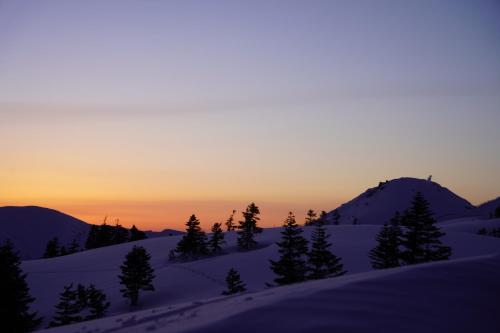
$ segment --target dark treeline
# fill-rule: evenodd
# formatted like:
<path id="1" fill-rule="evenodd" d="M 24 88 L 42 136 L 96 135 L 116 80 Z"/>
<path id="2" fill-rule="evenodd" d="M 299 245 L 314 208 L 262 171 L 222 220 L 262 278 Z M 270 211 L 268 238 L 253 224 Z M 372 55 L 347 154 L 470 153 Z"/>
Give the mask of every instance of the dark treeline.
<path id="1" fill-rule="evenodd" d="M 92 225 L 86 240 L 85 247 L 87 249 L 92 249 L 129 242 L 141 240 L 147 238 L 145 233 L 137 228 L 134 224 L 130 230 L 120 225 L 118 220 L 115 225 L 108 225 L 105 220 L 103 224 L 99 225 Z"/>

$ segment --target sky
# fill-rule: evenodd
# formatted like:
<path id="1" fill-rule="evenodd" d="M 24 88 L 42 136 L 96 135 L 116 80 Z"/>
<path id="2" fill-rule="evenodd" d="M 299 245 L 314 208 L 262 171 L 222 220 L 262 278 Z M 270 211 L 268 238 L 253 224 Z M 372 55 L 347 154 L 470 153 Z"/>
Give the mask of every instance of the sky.
<path id="1" fill-rule="evenodd" d="M 494 0 L 378 1 L 138 1 L 0 0 L 0 205 L 39 205 L 57 209 L 92 223 L 100 223 L 106 215 L 130 227 L 133 223 L 144 229 L 181 228 L 191 213 L 198 214 L 204 227 L 226 219 L 233 209 L 240 212 L 253 200 L 262 210 L 262 226 L 280 225 L 291 209 L 301 221 L 308 208 L 328 211 L 382 181 L 405 176 L 424 178 L 432 174 L 433 179 L 475 204 L 500 196 L 500 3 Z"/>

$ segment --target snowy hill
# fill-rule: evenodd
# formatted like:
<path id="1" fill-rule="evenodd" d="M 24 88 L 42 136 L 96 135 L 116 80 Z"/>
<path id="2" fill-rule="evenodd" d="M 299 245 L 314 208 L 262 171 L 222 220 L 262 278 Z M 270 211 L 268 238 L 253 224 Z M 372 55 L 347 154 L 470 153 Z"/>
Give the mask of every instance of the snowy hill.
<path id="1" fill-rule="evenodd" d="M 58 237 L 62 245 L 70 244 L 75 239 L 83 244 L 87 236 L 90 225 L 69 215 L 51 209 L 33 206 L 19 207 L 8 206 L 6 207 L 0 207 L 0 243 L 9 238 L 14 244 L 16 249 L 23 259 L 36 259 L 41 257 L 48 241 L 54 237 Z"/>
<path id="2" fill-rule="evenodd" d="M 409 207 L 414 196 L 417 192 L 421 192 L 429 203 L 435 218 L 439 221 L 471 215 L 475 208 L 472 204 L 437 183 L 427 180 L 412 178 L 401 178 L 381 183 L 376 187 L 369 189 L 357 197 L 337 208 L 337 210 L 340 215 L 340 224 L 353 224 L 356 218 L 358 224 L 382 224 L 389 221 L 396 211 L 402 212 Z M 334 212 L 334 211 L 327 213 L 328 222 L 333 222 Z"/>
<path id="3" fill-rule="evenodd" d="M 500 331 L 497 302 L 491 295 L 500 293 L 500 257 L 492 255 L 479 257 L 420 265 L 374 272 L 361 273 L 343 277 L 310 282 L 231 297 L 222 297 L 132 313 L 46 331 L 64 333 L 105 332 L 136 333 L 147 332 L 242 332 L 350 332 L 361 333 L 384 332 L 392 333 L 401 332 L 413 333 L 430 332 L 471 332 L 494 333 Z"/>
<path id="4" fill-rule="evenodd" d="M 265 283 L 272 282 L 274 276 L 269 267 L 269 259 L 276 259 L 278 255 L 275 243 L 280 237 L 280 228 L 266 229 L 257 239 L 262 247 L 251 252 L 237 252 L 235 232 L 226 233 L 227 243 L 224 248 L 226 254 L 196 261 L 172 264 L 168 262 L 168 252 L 179 242 L 180 236 L 157 238 L 87 251 L 63 257 L 23 262 L 23 269 L 28 275 L 28 283 L 36 300 L 32 307 L 46 318 L 45 325 L 54 314 L 54 306 L 64 285 L 71 283 L 95 283 L 98 288 L 104 289 L 112 304 L 108 316 L 121 315 L 120 317 L 99 320 L 61 328 L 56 332 L 71 332 L 106 331 L 107 325 L 113 325 L 110 331 L 145 332 L 162 325 L 179 322 L 178 326 L 169 327 L 168 332 L 182 331 L 188 327 L 181 314 L 188 314 L 197 319 L 197 311 L 188 312 L 224 298 L 223 308 L 206 306 L 199 325 L 209 325 L 210 331 L 218 331 L 216 324 L 209 317 L 231 308 L 235 306 L 238 311 L 251 311 L 244 305 L 233 305 L 231 300 L 240 303 L 264 298 L 255 305 L 277 313 L 277 307 L 266 308 L 266 304 L 277 304 L 284 309 L 295 296 L 312 297 L 310 305 L 324 303 L 333 309 L 357 307 L 364 313 L 378 304 L 376 290 L 369 287 L 372 283 L 379 283 L 385 286 L 386 292 L 395 297 L 394 302 L 408 292 L 417 294 L 427 287 L 432 289 L 442 284 L 450 284 L 450 297 L 462 297 L 481 309 L 490 305 L 481 303 L 486 299 L 483 294 L 475 292 L 485 275 L 480 273 L 475 277 L 473 272 L 452 273 L 463 269 L 459 266 L 451 272 L 453 276 L 448 276 L 446 263 L 436 264 L 435 273 L 444 276 L 435 281 L 423 282 L 406 291 L 403 286 L 419 281 L 419 273 L 404 273 L 400 282 L 376 280 L 367 280 L 365 286 L 356 287 L 358 280 L 365 279 L 365 274 L 374 274 L 367 277 L 383 276 L 389 272 L 371 272 L 368 256 L 368 252 L 375 244 L 375 236 L 380 226 L 368 225 L 327 226 L 332 235 L 333 251 L 342 257 L 348 274 L 342 278 L 304 284 L 303 291 L 299 285 L 283 288 L 267 288 Z M 147 310 L 139 313 L 129 313 L 131 309 L 121 295 L 118 276 L 123 258 L 133 245 L 142 245 L 152 254 L 151 264 L 155 269 L 155 292 L 141 294 L 140 307 L 134 310 Z M 476 235 L 480 227 L 500 227 L 500 220 L 481 220 L 469 219 L 460 222 L 460 229 L 455 223 L 443 224 L 443 229 L 447 234 L 442 241 L 453 248 L 453 259 L 496 254 L 500 253 L 500 238 Z M 250 291 L 246 296 L 221 298 L 220 293 L 225 288 L 224 277 L 230 267 L 236 268 Z M 336 302 L 328 303 L 321 299 L 320 290 L 332 290 L 342 285 L 341 281 L 352 283 L 354 297 L 349 304 L 343 297 L 341 304 Z M 312 228 L 305 228 L 305 236 L 309 239 Z M 460 287 L 468 292 L 461 295 L 455 291 Z M 500 272 L 496 269 L 491 279 L 497 279 Z M 422 273 L 424 281 L 433 275 Z M 388 286 L 394 284 L 398 288 L 388 291 Z M 412 313 L 413 319 L 418 320 L 418 314 Z M 304 313 L 303 322 L 310 319 Z M 452 307 L 446 311 L 459 310 Z M 272 297 L 276 293 L 284 296 Z M 406 303 L 408 308 L 412 308 L 412 304 Z M 466 282 L 472 285 L 464 288 Z M 300 307 L 300 301 L 293 306 Z M 141 316 L 149 317 L 142 321 Z M 405 271 L 411 268 L 400 268 Z M 383 307 L 378 310 L 383 313 Z M 262 292 L 254 295 L 250 293 Z M 355 325 L 354 321 L 348 325 Z"/>

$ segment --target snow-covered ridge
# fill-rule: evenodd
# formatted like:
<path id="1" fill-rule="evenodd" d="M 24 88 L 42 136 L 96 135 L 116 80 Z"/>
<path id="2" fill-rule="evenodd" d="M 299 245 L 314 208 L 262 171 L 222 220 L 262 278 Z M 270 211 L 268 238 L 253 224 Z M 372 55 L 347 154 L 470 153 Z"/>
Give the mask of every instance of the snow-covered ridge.
<path id="1" fill-rule="evenodd" d="M 139 308 L 134 310 L 144 310 L 150 314 L 179 308 L 180 304 L 195 306 L 214 298 L 218 299 L 225 288 L 224 278 L 229 268 L 233 267 L 239 271 L 250 292 L 266 291 L 271 293 L 282 288 L 266 290 L 266 283 L 272 282 L 274 275 L 269 268 L 269 259 L 276 259 L 278 255 L 275 242 L 279 240 L 281 228 L 271 228 L 258 235 L 256 240 L 263 246 L 257 250 L 246 252 L 236 252 L 236 236 L 234 232 L 226 233 L 225 255 L 190 262 L 173 264 L 168 262 L 169 251 L 174 248 L 181 237 L 177 236 L 151 239 L 82 252 L 72 255 L 56 258 L 23 262 L 22 268 L 28 275 L 28 280 L 33 296 L 37 298 L 32 307 L 46 318 L 45 325 L 54 314 L 54 306 L 64 285 L 71 283 L 94 284 L 105 291 L 112 304 L 108 314 L 111 316 L 124 314 L 120 322 L 116 322 L 117 318 L 109 321 L 115 326 L 121 327 L 123 321 L 133 322 L 139 318 L 139 314 L 133 314 L 125 299 L 121 296 L 118 276 L 120 272 L 119 267 L 127 253 L 134 244 L 144 246 L 152 256 L 151 263 L 155 270 L 155 292 L 141 295 Z M 341 257 L 348 273 L 344 279 L 358 274 L 371 271 L 368 255 L 369 250 L 375 245 L 375 236 L 380 226 L 370 225 L 341 225 L 327 227 L 332 236 L 333 252 Z M 500 239 L 491 237 L 477 235 L 477 229 L 484 227 L 500 227 L 500 219 L 492 220 L 479 220 L 469 219 L 441 225 L 446 233 L 443 242 L 453 248 L 453 259 L 500 253 Z M 77 332 L 70 326 L 61 328 L 58 332 Z M 74 327 L 100 327 L 88 322 Z M 304 228 L 304 236 L 309 239 L 312 228 Z M 173 330 L 182 330 L 183 325 Z M 133 327 L 126 332 L 135 332 Z M 155 321 L 148 326 L 156 325 Z M 169 321 L 172 317 L 164 320 Z"/>
<path id="2" fill-rule="evenodd" d="M 379 183 L 379 185 L 369 189 L 355 198 L 337 208 L 337 210 L 340 215 L 339 224 L 352 224 L 355 220 L 359 224 L 376 224 L 380 225 L 389 221 L 397 210 L 401 213 L 409 207 L 414 196 L 417 192 L 421 192 L 429 203 L 435 218 L 439 221 L 461 217 L 470 216 L 475 208 L 471 203 L 433 181 L 413 178 L 406 177 Z M 334 214 L 332 210 L 326 217 L 332 224 L 334 220 Z"/>

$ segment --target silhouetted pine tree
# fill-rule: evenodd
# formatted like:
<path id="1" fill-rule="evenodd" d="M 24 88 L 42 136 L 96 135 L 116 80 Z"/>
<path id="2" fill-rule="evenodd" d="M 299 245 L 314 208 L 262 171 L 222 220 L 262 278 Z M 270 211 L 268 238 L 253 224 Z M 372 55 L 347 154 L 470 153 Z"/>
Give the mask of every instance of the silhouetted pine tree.
<path id="1" fill-rule="evenodd" d="M 76 253 L 80 251 L 80 246 L 76 239 L 73 239 L 68 249 L 68 254 L 71 254 Z"/>
<path id="2" fill-rule="evenodd" d="M 43 318 L 38 318 L 36 312 L 29 312 L 29 306 L 35 300 L 29 294 L 29 288 L 25 280 L 26 276 L 22 271 L 20 267 L 21 261 L 17 254 L 14 252 L 12 243 L 8 240 L 0 246 L 0 331 L 12 333 L 20 333 L 29 332 L 35 329 L 40 323 Z"/>
<path id="3" fill-rule="evenodd" d="M 281 232 L 282 236 L 281 241 L 277 243 L 279 249 L 280 257 L 278 261 L 270 260 L 272 270 L 278 276 L 274 281 L 280 285 L 295 283 L 306 280 L 307 268 L 305 257 L 307 254 L 307 240 L 301 236 L 303 230 L 296 224 L 295 217 L 291 211 L 284 223 L 284 230 Z"/>
<path id="4" fill-rule="evenodd" d="M 87 288 L 83 285 L 82 284 L 78 284 L 76 288 L 76 290 L 77 298 L 80 309 L 81 309 L 85 308 L 88 304 L 88 297 Z"/>
<path id="5" fill-rule="evenodd" d="M 401 215 L 397 212 L 391 220 L 389 224 L 384 224 L 381 230 L 376 237 L 377 242 L 377 246 L 370 251 L 369 256 L 371 260 L 372 267 L 376 269 L 382 269 L 396 267 L 400 266 L 400 261 L 401 253 L 400 249 L 402 233 L 401 224 Z"/>
<path id="6" fill-rule="evenodd" d="M 233 210 L 232 213 L 227 220 L 225 224 L 226 226 L 226 230 L 228 231 L 232 231 L 236 230 L 236 225 L 234 223 L 234 215 L 236 212 L 236 210 Z"/>
<path id="7" fill-rule="evenodd" d="M 66 325 L 82 321 L 82 318 L 79 314 L 82 309 L 80 300 L 78 298 L 78 294 L 77 290 L 73 289 L 73 284 L 64 287 L 64 289 L 60 296 L 59 302 L 56 306 L 57 311 L 53 319 L 49 324 L 49 327 L 54 327 Z"/>
<path id="8" fill-rule="evenodd" d="M 91 320 L 103 317 L 110 305 L 110 302 L 107 302 L 107 298 L 103 291 L 98 289 L 91 283 L 90 286 L 86 289 L 86 293 L 87 305 L 89 309 L 89 314 L 85 318 L 85 320 Z"/>
<path id="9" fill-rule="evenodd" d="M 498 206 L 495 210 L 494 217 L 496 218 L 500 218 L 500 206 Z"/>
<path id="10" fill-rule="evenodd" d="M 186 232 L 181 239 L 177 245 L 176 252 L 185 257 L 195 257 L 208 254 L 207 243 L 207 238 L 205 233 L 201 230 L 199 221 L 194 214 L 189 218 L 186 224 Z"/>
<path id="11" fill-rule="evenodd" d="M 120 284 L 124 285 L 124 288 L 120 290 L 122 293 L 123 297 L 128 298 L 133 306 L 137 305 L 140 291 L 142 290 L 147 291 L 153 291 L 155 290 L 152 282 L 154 278 L 154 270 L 150 265 L 150 256 L 143 247 L 134 246 L 132 250 L 127 254 L 124 262 L 120 268 L 121 268 L 122 275 L 119 276 Z"/>
<path id="12" fill-rule="evenodd" d="M 51 258 L 56 257 L 60 255 L 60 248 L 59 241 L 57 237 L 52 238 L 54 239 L 49 240 L 49 241 L 46 246 L 45 252 L 44 253 L 43 258 Z"/>
<path id="13" fill-rule="evenodd" d="M 86 241 L 85 246 L 86 249 L 92 249 L 100 247 L 98 240 L 99 226 L 95 225 L 91 225 Z"/>
<path id="14" fill-rule="evenodd" d="M 142 231 L 138 229 L 134 224 L 130 230 L 130 237 L 129 241 L 131 242 L 145 239 L 147 238 L 146 234 Z"/>
<path id="15" fill-rule="evenodd" d="M 226 278 L 227 290 L 223 291 L 222 294 L 225 295 L 230 295 L 245 292 L 246 290 L 245 284 L 242 282 L 239 274 L 235 269 L 231 268 L 228 272 Z"/>
<path id="16" fill-rule="evenodd" d="M 340 220 L 341 216 L 338 210 L 339 209 L 335 209 L 332 213 L 332 222 L 334 225 L 338 225 L 340 224 Z"/>
<path id="17" fill-rule="evenodd" d="M 111 243 L 114 244 L 121 244 L 129 241 L 129 231 L 121 225 L 120 226 L 119 221 L 117 218 L 115 226 L 112 227 L 112 238 Z M 108 244 L 106 245 L 110 245 L 112 244 Z"/>
<path id="18" fill-rule="evenodd" d="M 237 242 L 239 250 L 249 250 L 256 246 L 257 243 L 254 239 L 254 234 L 262 232 L 262 228 L 258 227 L 257 222 L 261 219 L 257 216 L 261 213 L 260 212 L 259 208 L 252 202 L 247 208 L 245 212 L 242 213 L 244 218 L 243 221 L 239 221 L 238 234 Z"/>
<path id="19" fill-rule="evenodd" d="M 211 235 L 209 242 L 210 251 L 213 253 L 216 253 L 221 251 L 221 246 L 224 242 L 224 234 L 222 228 L 222 224 L 220 223 L 214 223 L 214 224 L 211 229 L 212 234 Z"/>
<path id="20" fill-rule="evenodd" d="M 311 209 L 309 209 L 306 214 L 305 224 L 303 225 L 308 226 L 313 226 L 316 221 L 317 214 Z"/>
<path id="21" fill-rule="evenodd" d="M 435 225 L 436 221 L 433 218 L 428 203 L 419 191 L 413 199 L 412 205 L 408 211 L 403 215 L 402 224 L 405 228 L 401 241 L 404 248 L 401 257 L 403 263 L 408 265 L 426 262 L 444 260 L 448 259 L 452 253 L 451 248 L 442 244 L 440 238 L 445 234 Z"/>
<path id="22" fill-rule="evenodd" d="M 330 251 L 331 243 L 328 243 L 329 233 L 328 235 L 325 228 L 321 223 L 317 223 L 311 238 L 312 243 L 311 246 L 311 250 L 307 253 L 308 279 L 321 279 L 329 277 L 341 276 L 347 272 L 343 270 L 343 265 L 341 262 L 341 258 L 337 256 Z"/>
<path id="23" fill-rule="evenodd" d="M 59 256 L 64 256 L 68 254 L 68 251 L 67 251 L 65 246 L 63 245 L 60 247 Z"/>

